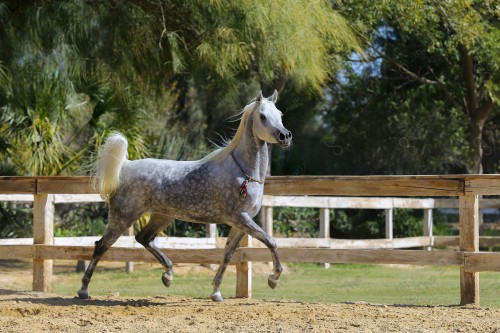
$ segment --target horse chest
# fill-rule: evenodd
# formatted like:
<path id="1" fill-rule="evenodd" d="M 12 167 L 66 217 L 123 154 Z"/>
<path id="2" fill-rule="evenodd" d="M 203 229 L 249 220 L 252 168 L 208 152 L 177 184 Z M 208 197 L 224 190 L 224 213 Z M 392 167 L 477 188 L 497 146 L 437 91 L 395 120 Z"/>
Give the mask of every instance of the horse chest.
<path id="1" fill-rule="evenodd" d="M 240 186 L 236 188 L 236 193 L 233 193 L 232 197 L 236 204 L 235 211 L 240 212 L 246 212 L 252 217 L 256 215 L 260 209 L 262 203 L 263 193 L 263 185 L 254 182 L 250 182 L 246 184 L 245 192 L 243 193 L 241 188 L 244 184 L 243 185 L 243 181 Z"/>

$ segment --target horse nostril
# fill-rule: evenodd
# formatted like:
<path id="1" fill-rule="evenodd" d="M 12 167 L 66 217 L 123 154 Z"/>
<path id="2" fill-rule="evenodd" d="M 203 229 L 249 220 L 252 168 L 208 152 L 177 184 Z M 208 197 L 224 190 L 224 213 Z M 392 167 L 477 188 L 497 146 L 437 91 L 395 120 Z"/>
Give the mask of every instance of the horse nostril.
<path id="1" fill-rule="evenodd" d="M 291 139 L 290 140 L 292 139 L 292 134 L 289 130 L 287 134 L 287 139 Z"/>
<path id="2" fill-rule="evenodd" d="M 286 138 L 285 133 L 284 135 L 281 131 L 279 134 L 279 139 L 280 141 L 284 141 Z"/>

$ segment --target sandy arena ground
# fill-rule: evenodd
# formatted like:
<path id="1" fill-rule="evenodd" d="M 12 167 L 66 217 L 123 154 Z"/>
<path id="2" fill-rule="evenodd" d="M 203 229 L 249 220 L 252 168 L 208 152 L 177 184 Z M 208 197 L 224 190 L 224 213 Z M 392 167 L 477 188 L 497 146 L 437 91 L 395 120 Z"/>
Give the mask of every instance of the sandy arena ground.
<path id="1" fill-rule="evenodd" d="M 76 298 L 30 292 L 22 292 L 0 289 L 0 332 L 144 332 L 194 332 L 198 333 L 211 332 L 468 332 L 500 332 L 500 309 L 461 307 L 426 307 L 377 305 L 360 303 L 352 304 L 309 304 L 300 302 L 229 299 L 222 303 L 214 303 L 208 300 L 177 297 L 132 298 L 116 297 L 96 297 L 86 302 Z"/>
<path id="2" fill-rule="evenodd" d="M 492 332 L 500 333 L 500 308 L 398 306 L 361 303 L 337 304 L 307 303 L 290 301 L 268 301 L 249 299 L 228 299 L 223 303 L 214 303 L 207 299 L 197 299 L 175 296 L 160 296 L 148 298 L 137 298 L 113 296 L 96 296 L 87 301 L 72 297 L 62 297 L 58 295 L 19 291 L 31 278 L 31 267 L 29 263 L 15 262 L 4 262 L 0 267 L 0 332 L 24 332 L 28 333 L 47 332 L 141 332 L 197 333 L 216 332 L 400 332 Z M 189 272 L 200 271 L 201 267 L 194 265 L 177 267 L 177 273 L 184 271 Z M 263 270 L 269 267 L 263 266 Z"/>

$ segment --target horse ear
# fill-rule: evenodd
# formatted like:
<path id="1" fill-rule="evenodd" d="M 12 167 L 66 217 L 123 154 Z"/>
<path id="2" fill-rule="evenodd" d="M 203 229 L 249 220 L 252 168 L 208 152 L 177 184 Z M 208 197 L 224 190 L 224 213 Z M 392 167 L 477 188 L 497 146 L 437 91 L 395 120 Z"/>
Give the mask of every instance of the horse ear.
<path id="1" fill-rule="evenodd" d="M 276 103 L 278 98 L 278 91 L 275 89 L 272 95 L 269 99 L 274 103 Z"/>
<path id="2" fill-rule="evenodd" d="M 260 90 L 256 98 L 256 102 L 261 103 L 264 98 L 262 92 L 262 90 Z"/>

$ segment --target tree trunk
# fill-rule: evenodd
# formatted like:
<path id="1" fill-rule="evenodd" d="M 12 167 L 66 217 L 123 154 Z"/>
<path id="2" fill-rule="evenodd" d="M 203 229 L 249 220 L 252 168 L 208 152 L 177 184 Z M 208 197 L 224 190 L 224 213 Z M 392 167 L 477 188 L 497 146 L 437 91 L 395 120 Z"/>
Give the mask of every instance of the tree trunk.
<path id="1" fill-rule="evenodd" d="M 487 95 L 480 92 L 485 89 L 484 84 L 478 86 L 474 73 L 475 64 L 473 55 L 467 47 L 463 45 L 459 47 L 460 55 L 460 59 L 463 78 L 464 78 L 465 104 L 464 112 L 468 118 L 468 133 L 467 137 L 469 146 L 469 160 L 467 164 L 468 173 L 483 174 L 482 161 L 483 152 L 482 141 L 482 135 L 484 126 L 490 113 L 495 105 L 492 99 Z"/>
<path id="2" fill-rule="evenodd" d="M 483 124 L 469 119 L 468 126 L 468 132 L 469 154 L 469 158 L 467 167 L 468 173 L 473 174 L 483 174 L 482 162 L 483 150 L 482 144 L 482 140 Z"/>

